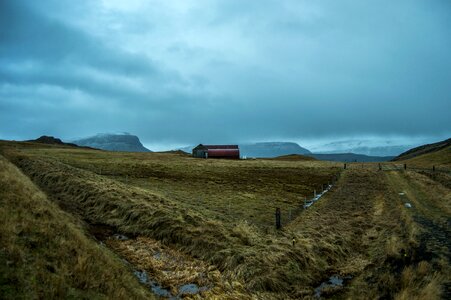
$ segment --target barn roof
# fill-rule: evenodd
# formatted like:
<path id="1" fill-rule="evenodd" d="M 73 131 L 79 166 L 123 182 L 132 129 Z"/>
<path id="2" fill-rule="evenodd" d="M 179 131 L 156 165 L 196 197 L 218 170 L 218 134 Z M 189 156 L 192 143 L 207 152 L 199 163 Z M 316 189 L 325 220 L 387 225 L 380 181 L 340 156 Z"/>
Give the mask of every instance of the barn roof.
<path id="1" fill-rule="evenodd" d="M 205 148 L 210 149 L 239 149 L 238 145 L 203 145 Z"/>

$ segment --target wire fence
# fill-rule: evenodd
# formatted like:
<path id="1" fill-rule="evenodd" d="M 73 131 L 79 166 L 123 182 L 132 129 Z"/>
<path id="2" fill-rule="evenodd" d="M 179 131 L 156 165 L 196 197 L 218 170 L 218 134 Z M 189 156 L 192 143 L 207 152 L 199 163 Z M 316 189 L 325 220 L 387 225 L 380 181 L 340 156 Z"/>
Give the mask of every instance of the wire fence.
<path id="1" fill-rule="evenodd" d="M 282 209 L 278 208 L 275 212 L 275 228 L 279 229 L 286 226 L 294 220 L 317 201 L 325 194 L 329 191 L 334 188 L 342 173 L 338 172 L 331 180 L 330 182 L 324 184 L 317 189 L 312 191 L 312 197 L 305 197 L 304 199 L 300 199 L 299 205 L 294 208 Z M 352 169 L 367 169 L 369 168 L 381 171 L 413 171 L 425 173 L 429 176 L 436 174 L 444 174 L 451 175 L 451 168 L 441 166 L 421 167 L 405 164 L 383 163 L 375 163 L 371 164 L 365 163 L 343 163 L 343 170 Z"/>
<path id="2" fill-rule="evenodd" d="M 317 188 L 312 190 L 311 196 L 305 197 L 299 199 L 299 203 L 296 207 L 292 208 L 284 209 L 280 209 L 275 211 L 275 227 L 278 228 L 278 223 L 282 227 L 286 226 L 294 220 L 317 201 L 328 192 L 334 188 L 341 175 L 341 172 L 337 172 L 328 182 L 318 186 Z"/>
<path id="3" fill-rule="evenodd" d="M 424 167 L 412 165 L 404 163 L 397 164 L 395 163 L 343 163 L 343 169 L 354 169 L 352 170 L 359 169 L 374 169 L 384 171 L 420 171 L 429 172 L 446 173 L 451 174 L 451 168 L 449 167 L 432 165 L 428 167 Z"/>

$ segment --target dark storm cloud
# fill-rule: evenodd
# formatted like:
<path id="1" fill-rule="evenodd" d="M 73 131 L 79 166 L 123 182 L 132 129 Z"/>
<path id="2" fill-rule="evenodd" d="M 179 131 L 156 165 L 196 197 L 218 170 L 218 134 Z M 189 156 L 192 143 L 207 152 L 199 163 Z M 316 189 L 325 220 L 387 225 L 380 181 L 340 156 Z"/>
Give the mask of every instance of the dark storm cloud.
<path id="1" fill-rule="evenodd" d="M 2 8 L 0 12 L 0 41 L 2 45 L 0 49 L 0 54 L 3 59 L 10 57 L 14 60 L 36 60 L 50 65 L 64 63 L 86 65 L 126 76 L 155 75 L 161 70 L 152 64 L 150 58 L 122 53 L 114 49 L 110 49 L 104 46 L 101 41 L 97 41 L 87 34 L 63 24 L 57 20 L 48 19 L 29 10 L 27 6 L 19 1 L 2 1 Z M 68 68 L 67 72 L 72 71 Z"/>
<path id="2" fill-rule="evenodd" d="M 0 138 L 28 139 L 43 134 L 53 134 L 65 138 L 89 135 L 97 132 L 126 131 L 138 134 L 145 143 L 241 142 L 249 140 L 280 139 L 329 138 L 372 135 L 425 136 L 445 136 L 451 134 L 451 70 L 451 57 L 448 53 L 451 48 L 451 6 L 448 1 L 264 1 L 186 1 L 175 3 L 164 1 L 135 1 L 124 2 L 0 1 Z"/>

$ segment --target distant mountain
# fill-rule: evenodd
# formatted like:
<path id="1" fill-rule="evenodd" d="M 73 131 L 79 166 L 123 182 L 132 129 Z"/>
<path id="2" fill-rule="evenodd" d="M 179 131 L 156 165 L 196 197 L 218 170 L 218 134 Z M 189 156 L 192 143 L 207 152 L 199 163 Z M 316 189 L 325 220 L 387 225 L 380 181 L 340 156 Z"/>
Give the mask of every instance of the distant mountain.
<path id="1" fill-rule="evenodd" d="M 411 159 L 418 156 L 430 153 L 436 152 L 451 146 L 451 138 L 448 139 L 440 142 L 429 144 L 424 145 L 417 147 L 416 147 L 405 152 L 394 158 L 393 161 L 395 161 Z"/>
<path id="2" fill-rule="evenodd" d="M 74 144 L 81 146 L 86 146 L 94 148 L 112 151 L 137 152 L 152 152 L 143 146 L 137 136 L 126 133 L 122 133 L 120 134 L 98 134 L 94 136 L 73 141 Z"/>
<path id="3" fill-rule="evenodd" d="M 405 151 L 414 147 L 419 144 L 412 144 L 408 142 L 404 145 L 402 141 L 393 142 L 395 141 L 367 140 L 345 140 L 343 141 L 337 141 L 313 147 L 310 150 L 315 153 L 325 154 L 342 153 L 348 153 L 361 154 L 369 156 L 396 156 Z"/>
<path id="4" fill-rule="evenodd" d="M 259 142 L 261 143 L 245 144 L 239 145 L 240 151 L 240 155 L 242 156 L 260 158 L 271 158 L 281 156 L 294 154 L 298 154 L 303 155 L 312 153 L 310 151 L 300 146 L 296 143 L 290 142 Z"/>
<path id="5" fill-rule="evenodd" d="M 239 144 L 240 154 L 241 157 L 245 156 L 249 158 L 273 158 L 281 156 L 294 154 L 298 154 L 302 155 L 311 153 L 310 151 L 300 146 L 296 143 L 290 142 L 259 142 L 261 143 L 243 144 Z M 190 146 L 182 148 L 177 149 L 188 153 L 192 153 L 192 149 L 196 146 Z"/>
<path id="6" fill-rule="evenodd" d="M 31 142 L 45 144 L 62 145 L 73 146 L 77 147 L 77 145 L 72 143 L 64 143 L 61 139 L 53 137 L 54 136 L 45 136 L 45 135 L 33 140 L 28 140 L 25 142 Z"/>
<path id="7" fill-rule="evenodd" d="M 346 162 L 379 162 L 390 161 L 395 156 L 369 156 L 360 154 L 348 153 L 337 153 L 333 154 L 308 154 L 305 156 L 309 156 L 315 158 L 319 160 L 327 161 Z"/>

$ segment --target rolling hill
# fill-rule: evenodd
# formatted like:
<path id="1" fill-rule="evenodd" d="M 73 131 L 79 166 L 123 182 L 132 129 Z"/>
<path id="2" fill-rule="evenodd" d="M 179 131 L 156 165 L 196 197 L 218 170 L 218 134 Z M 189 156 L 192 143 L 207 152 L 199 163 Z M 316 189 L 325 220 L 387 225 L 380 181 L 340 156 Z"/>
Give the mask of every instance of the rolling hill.
<path id="1" fill-rule="evenodd" d="M 408 151 L 393 159 L 393 161 L 406 163 L 408 165 L 412 165 L 415 167 L 425 168 L 429 168 L 432 166 L 443 169 L 448 170 L 451 166 L 451 139 L 448 139 L 437 143 L 429 144 L 414 148 Z"/>
<path id="2" fill-rule="evenodd" d="M 409 150 L 401 154 L 393 159 L 393 161 L 397 161 L 411 159 L 415 157 L 419 156 L 436 152 L 447 148 L 449 149 L 451 145 L 451 138 L 446 140 L 435 143 L 423 145 Z"/>

